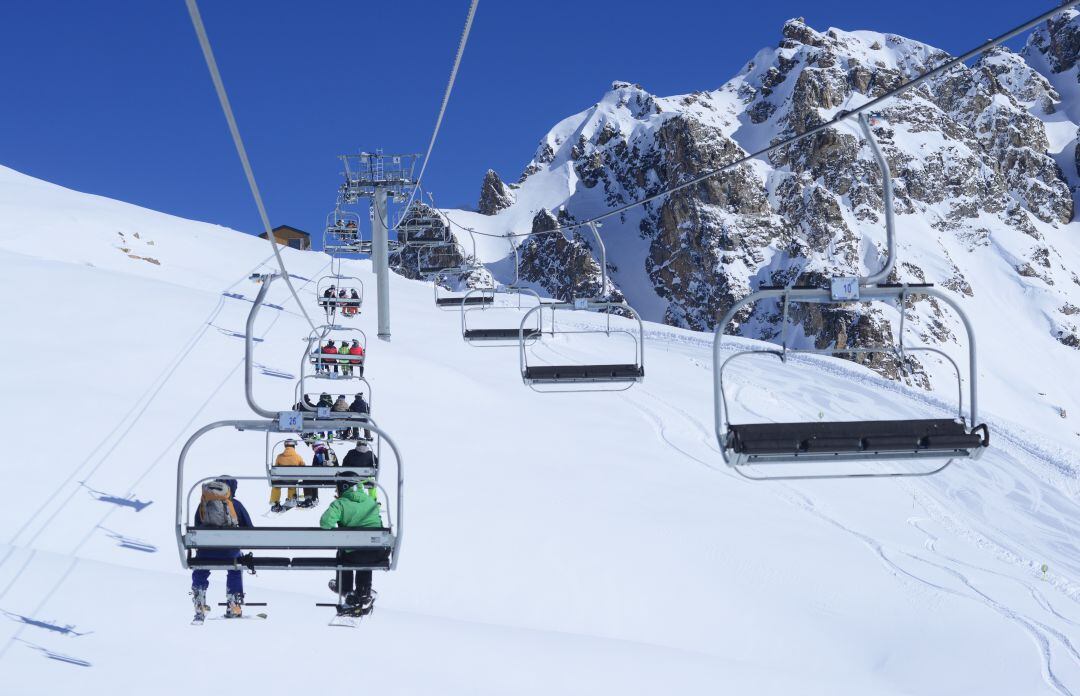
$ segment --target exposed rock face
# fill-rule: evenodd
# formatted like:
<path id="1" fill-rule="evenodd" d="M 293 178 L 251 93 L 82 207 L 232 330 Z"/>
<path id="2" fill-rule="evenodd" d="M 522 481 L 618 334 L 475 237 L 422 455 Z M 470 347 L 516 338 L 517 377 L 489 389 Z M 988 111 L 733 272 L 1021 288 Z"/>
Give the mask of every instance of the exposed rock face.
<path id="1" fill-rule="evenodd" d="M 1080 52 L 1080 21 L 1076 10 L 1070 10 L 1052 18 L 1044 25 L 1032 33 L 1027 48 L 1038 52 L 1046 57 L 1050 69 L 1055 73 L 1066 72 L 1075 66 Z"/>
<path id="2" fill-rule="evenodd" d="M 478 207 L 478 212 L 485 215 L 493 215 L 513 204 L 514 198 L 512 190 L 505 184 L 494 170 L 488 169 L 483 181 Z"/>
<path id="3" fill-rule="evenodd" d="M 1047 294 L 1048 332 L 1065 345 L 1080 346 L 1075 318 L 1059 308 L 1078 305 L 1079 280 L 1054 241 L 1074 215 L 1073 191 L 1052 152 L 1046 117 L 1064 108 L 1058 84 L 1031 56 L 1045 60 L 1055 73 L 1080 72 L 1080 16 L 1072 11 L 1035 31 L 1022 55 L 999 47 L 970 66 L 960 66 L 884 104 L 872 126 L 892 172 L 901 248 L 891 281 L 939 283 L 964 297 L 977 298 L 982 290 L 970 277 L 973 269 L 990 262 L 1011 270 L 1012 280 Z M 881 174 L 862 131 L 853 120 L 623 213 L 603 230 L 609 251 L 621 242 L 638 250 L 631 270 L 623 253 L 613 275 L 631 301 L 649 292 L 667 302 L 663 315 L 646 317 L 694 329 L 711 329 L 734 304 L 764 284 L 825 284 L 832 275 L 869 275 L 884 263 L 884 215 Z M 568 193 L 535 215 L 533 230 L 551 229 L 558 220 L 577 220 L 654 195 L 739 160 L 750 152 L 830 120 L 840 111 L 879 96 L 950 58 L 938 49 L 891 34 L 815 30 L 798 18 L 785 23 L 778 46 L 760 51 L 741 73 L 717 90 L 661 99 L 628 82 L 616 82 L 597 105 L 560 123 L 543 139 L 519 182 L 524 193 L 538 173 L 565 175 Z M 956 343 L 958 322 L 938 301 L 908 301 L 903 306 L 792 307 L 790 341 L 804 347 L 835 348 L 896 341 L 902 310 L 907 340 Z M 523 246 L 522 276 L 564 299 L 600 283 L 587 236 L 546 235 L 532 238 Z M 919 362 L 885 353 L 848 356 L 887 376 L 925 387 L 932 381 Z M 775 304 L 742 310 L 730 330 L 756 338 L 778 340 L 780 314 Z"/>
<path id="4" fill-rule="evenodd" d="M 553 230 L 566 220 L 565 215 L 561 220 L 544 208 L 534 216 L 531 230 L 534 234 L 520 248 L 521 269 L 520 274 L 523 281 L 539 283 L 552 297 L 568 301 L 578 298 L 591 298 L 604 297 L 617 302 L 625 300 L 622 293 L 609 281 L 606 287 L 601 287 L 602 277 L 600 265 L 593 257 L 592 249 L 580 234 L 575 233 L 569 238 L 558 232 L 539 234 Z"/>

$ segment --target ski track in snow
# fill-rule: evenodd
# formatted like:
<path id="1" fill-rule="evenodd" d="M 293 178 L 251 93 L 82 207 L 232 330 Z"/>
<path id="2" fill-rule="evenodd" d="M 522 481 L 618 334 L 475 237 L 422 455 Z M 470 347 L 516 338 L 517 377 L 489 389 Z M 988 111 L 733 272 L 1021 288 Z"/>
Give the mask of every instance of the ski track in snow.
<path id="1" fill-rule="evenodd" d="M 780 498 L 859 540 L 895 578 L 976 602 L 1018 625 L 1030 635 L 1041 657 L 1040 668 L 1046 684 L 1062 696 L 1072 696 L 1074 692 L 1054 672 L 1052 643 L 1060 644 L 1075 663 L 1080 665 L 1080 654 L 1064 632 L 995 600 L 988 592 L 978 588 L 973 580 L 955 567 L 961 565 L 980 573 L 998 575 L 1024 587 L 1044 611 L 1054 618 L 1074 627 L 1078 624 L 1060 613 L 1032 586 L 1013 576 L 963 562 L 940 553 L 936 548 L 937 539 L 915 521 L 908 522 L 929 538 L 925 548 L 943 562 L 936 562 L 910 551 L 888 548 L 880 540 L 856 530 L 824 512 L 809 493 L 788 483 L 780 483 L 785 492 Z M 655 410 L 643 404 L 634 394 L 644 394 L 677 418 L 702 434 L 700 441 L 715 459 L 719 454 L 712 431 L 692 415 L 645 388 L 639 386 L 621 394 L 650 424 L 659 440 L 688 459 L 714 471 L 724 471 L 724 465 L 716 466 L 685 449 L 672 439 L 667 421 Z M 889 554 L 899 554 L 941 570 L 960 582 L 968 592 L 963 592 L 933 581 L 901 566 L 891 558 Z M 1022 568 L 1026 562 L 1000 544 L 968 528 L 959 536 L 966 536 L 982 549 L 991 548 L 999 558 Z M 1038 447 L 1022 447 L 1032 458 L 1051 459 L 1048 463 L 1064 472 L 1071 473 L 1075 470 L 1070 463 L 1064 466 Z M 545 349 L 570 361 L 573 357 L 548 344 Z M 929 406 L 942 406 L 935 399 L 918 399 Z M 743 483 L 752 483 L 726 472 L 731 480 Z M 850 378 L 852 371 L 835 370 Z M 665 332 L 654 332 L 653 340 L 660 338 Z M 877 380 L 857 380 L 869 386 Z M 690 341 L 676 340 L 671 343 L 691 344 Z M 1003 432 L 1000 428 L 994 434 L 1000 439 Z M 765 420 L 767 415 L 758 413 L 759 418 Z"/>

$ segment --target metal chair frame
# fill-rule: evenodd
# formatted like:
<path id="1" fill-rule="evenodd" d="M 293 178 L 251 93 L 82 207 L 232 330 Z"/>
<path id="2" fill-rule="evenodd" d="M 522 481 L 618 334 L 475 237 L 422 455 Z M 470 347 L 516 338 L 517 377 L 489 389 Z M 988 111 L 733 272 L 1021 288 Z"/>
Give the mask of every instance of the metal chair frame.
<path id="1" fill-rule="evenodd" d="M 989 428 L 977 421 L 977 358 L 975 334 L 970 319 L 952 296 L 928 284 L 899 284 L 886 282 L 896 259 L 896 239 L 891 173 L 866 115 L 860 113 L 859 124 L 869 144 L 882 175 L 886 238 L 886 257 L 880 269 L 864 277 L 833 277 L 830 288 L 804 287 L 763 288 L 736 302 L 727 312 L 715 330 L 713 347 L 715 432 L 724 462 L 740 475 L 751 480 L 854 479 L 929 476 L 943 471 L 958 458 L 978 458 L 989 445 Z M 774 355 L 786 364 L 789 354 L 839 355 L 885 353 L 897 356 L 902 367 L 908 353 L 927 352 L 942 356 L 952 365 L 957 381 L 957 423 L 964 425 L 964 439 L 972 439 L 978 434 L 978 446 L 924 447 L 918 444 L 902 451 L 871 446 L 869 438 L 858 438 L 858 433 L 846 434 L 840 439 L 859 442 L 858 448 L 846 443 L 843 449 L 825 444 L 813 451 L 779 447 L 757 453 L 737 452 L 724 388 L 724 371 L 730 362 L 748 355 Z M 842 306 L 858 302 L 896 301 L 901 315 L 897 343 L 889 345 L 817 349 L 794 349 L 788 347 L 789 307 L 791 302 L 826 304 Z M 905 300 L 918 295 L 936 298 L 949 306 L 960 318 L 965 330 L 968 349 L 969 414 L 964 418 L 963 381 L 960 366 L 947 352 L 931 346 L 910 346 L 905 343 Z M 743 308 L 771 299 L 780 299 L 782 306 L 781 347 L 739 351 L 721 360 L 721 344 L 725 329 Z M 749 472 L 748 465 L 774 463 L 892 461 L 905 459 L 944 460 L 942 464 L 920 471 L 873 471 L 849 473 L 819 473 L 759 476 Z M 926 421 L 900 420 L 896 424 L 918 424 Z"/>
<path id="2" fill-rule="evenodd" d="M 519 326 L 519 366 L 523 382 L 535 391 L 546 393 L 555 392 L 596 392 L 623 391 L 644 380 L 644 353 L 645 333 L 641 317 L 628 303 L 607 301 L 602 298 L 581 298 L 571 302 L 541 303 L 525 313 Z M 626 334 L 634 343 L 634 363 L 604 365 L 599 364 L 560 366 L 538 368 L 549 374 L 539 374 L 528 364 L 527 349 L 531 343 L 527 340 L 526 326 L 533 313 L 541 312 L 545 306 L 550 307 L 552 314 L 550 335 L 603 334 L 609 337 L 614 334 Z M 556 310 L 587 311 L 604 311 L 606 318 L 605 329 L 558 330 L 556 323 Z M 600 252 L 601 292 L 607 289 L 606 248 L 595 223 L 588 223 Z M 637 322 L 637 332 L 624 329 L 613 329 L 611 325 L 611 310 L 621 310 Z M 566 374 L 559 374 L 558 369 L 564 370 Z"/>

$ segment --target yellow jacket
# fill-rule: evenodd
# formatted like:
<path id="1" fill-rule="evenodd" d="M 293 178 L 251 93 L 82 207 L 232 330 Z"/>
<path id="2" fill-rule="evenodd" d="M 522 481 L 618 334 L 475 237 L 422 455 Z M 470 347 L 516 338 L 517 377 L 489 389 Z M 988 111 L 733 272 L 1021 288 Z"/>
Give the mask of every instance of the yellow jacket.
<path id="1" fill-rule="evenodd" d="M 305 464 L 303 458 L 299 455 L 294 447 L 286 447 L 282 453 L 278 454 L 275 460 L 275 466 L 304 466 Z"/>

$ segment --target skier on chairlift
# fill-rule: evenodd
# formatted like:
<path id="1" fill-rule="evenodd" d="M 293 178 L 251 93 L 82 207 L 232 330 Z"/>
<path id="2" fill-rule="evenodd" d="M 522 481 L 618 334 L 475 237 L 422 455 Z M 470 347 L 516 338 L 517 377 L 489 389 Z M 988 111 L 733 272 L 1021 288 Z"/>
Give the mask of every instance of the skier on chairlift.
<path id="1" fill-rule="evenodd" d="M 275 457 L 274 466 L 304 466 L 305 462 L 296 449 L 296 441 L 288 438 L 284 443 L 284 450 Z M 270 494 L 271 512 L 281 513 L 297 505 L 297 490 L 294 486 L 288 489 L 285 505 L 280 504 L 281 487 L 273 487 Z"/>
<path id="2" fill-rule="evenodd" d="M 378 458 L 371 449 L 367 440 L 361 439 L 356 442 L 355 447 L 346 454 L 343 461 L 343 466 L 353 468 L 377 468 L 378 464 Z"/>
<path id="3" fill-rule="evenodd" d="M 317 361 L 317 372 L 321 372 L 328 375 L 332 369 L 336 375 L 338 372 L 337 360 L 333 358 L 326 358 L 325 355 L 335 355 L 339 352 L 334 340 L 330 339 L 326 345 L 321 347 L 320 352 L 321 354 Z"/>
<path id="4" fill-rule="evenodd" d="M 336 290 L 334 285 L 330 285 L 324 292 L 320 303 L 324 308 L 328 320 L 330 319 L 334 311 L 335 307 Z"/>
<path id="5" fill-rule="evenodd" d="M 370 407 L 368 403 L 364 398 L 363 393 L 357 393 L 349 407 L 349 411 L 357 414 L 370 415 Z M 346 433 L 346 439 L 358 439 L 360 436 L 358 428 L 354 428 Z M 364 436 L 367 440 L 371 439 L 370 429 L 364 429 Z"/>
<path id="6" fill-rule="evenodd" d="M 356 289 L 352 288 L 350 292 L 349 301 L 345 303 L 343 310 L 343 315 L 351 317 L 359 313 L 360 303 L 360 297 Z"/>
<path id="7" fill-rule="evenodd" d="M 345 528 L 360 528 L 381 529 L 383 525 L 380 506 L 371 493 L 363 489 L 364 485 L 354 472 L 345 471 L 339 474 L 336 486 L 337 496 L 320 518 L 320 527 L 324 529 Z M 365 616 L 373 610 L 372 572 L 368 570 L 342 570 L 329 584 L 330 589 L 341 596 L 342 600 L 338 607 L 338 616 Z M 363 549 L 340 549 L 337 553 L 338 560 L 344 563 L 362 565 L 378 563 L 385 560 L 381 553 Z"/>
<path id="8" fill-rule="evenodd" d="M 248 512 L 241 502 L 235 498 L 237 479 L 220 478 L 203 484 L 201 501 L 194 517 L 194 527 L 199 528 L 252 528 L 253 524 Z M 228 569 L 226 584 L 226 618 L 241 618 L 244 595 L 242 575 L 240 569 Z M 206 600 L 210 573 L 210 569 L 194 569 L 192 573 L 192 584 L 191 593 L 195 609 L 195 620 L 201 623 L 210 608 Z M 201 549 L 196 551 L 195 560 L 236 560 L 241 554 L 241 549 Z"/>
<path id="9" fill-rule="evenodd" d="M 349 403 L 345 396 L 342 393 L 333 404 L 330 410 L 334 413 L 349 413 Z M 347 437 L 349 430 L 345 430 L 337 431 L 334 436 L 340 439 L 344 439 Z"/>

